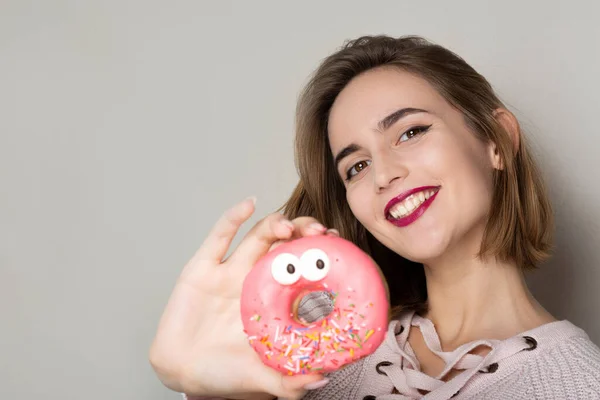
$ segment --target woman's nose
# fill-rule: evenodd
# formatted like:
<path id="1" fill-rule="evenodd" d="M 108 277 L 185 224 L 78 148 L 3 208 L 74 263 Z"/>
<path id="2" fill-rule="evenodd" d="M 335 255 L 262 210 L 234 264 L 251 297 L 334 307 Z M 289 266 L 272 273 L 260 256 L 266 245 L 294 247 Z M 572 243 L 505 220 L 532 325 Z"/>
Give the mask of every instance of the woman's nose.
<path id="1" fill-rule="evenodd" d="M 402 163 L 389 156 L 380 157 L 376 160 L 373 160 L 374 178 L 374 185 L 377 192 L 385 191 L 392 183 L 399 179 L 405 178 L 408 173 L 406 167 L 402 165 Z"/>

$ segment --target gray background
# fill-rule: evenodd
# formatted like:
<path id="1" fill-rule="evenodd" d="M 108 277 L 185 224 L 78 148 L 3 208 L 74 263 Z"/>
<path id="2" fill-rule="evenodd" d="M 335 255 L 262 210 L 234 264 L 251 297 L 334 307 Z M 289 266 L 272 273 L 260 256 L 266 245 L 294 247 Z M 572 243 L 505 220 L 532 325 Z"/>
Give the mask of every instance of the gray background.
<path id="1" fill-rule="evenodd" d="M 455 50 L 491 81 L 533 140 L 549 182 L 558 221 L 556 257 L 530 278 L 535 295 L 558 317 L 567 318 L 587 330 L 594 341 L 600 343 L 600 322 L 597 309 L 600 302 L 600 190 L 598 148 L 600 45 L 599 2 L 502 1 L 419 2 L 411 1 L 268 1 L 0 1 L 0 399 L 174 399 L 178 397 L 160 385 L 146 359 L 157 321 L 178 274 L 222 211 L 248 195 L 258 195 L 257 219 L 284 202 L 296 182 L 292 148 L 294 106 L 299 90 L 319 61 L 347 39 L 370 33 L 419 34 Z"/>

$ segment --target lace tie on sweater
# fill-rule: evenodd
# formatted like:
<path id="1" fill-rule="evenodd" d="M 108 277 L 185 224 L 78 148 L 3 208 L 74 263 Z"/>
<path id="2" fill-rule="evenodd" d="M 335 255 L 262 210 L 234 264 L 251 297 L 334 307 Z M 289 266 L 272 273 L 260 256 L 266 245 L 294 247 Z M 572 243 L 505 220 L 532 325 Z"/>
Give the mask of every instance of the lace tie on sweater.
<path id="1" fill-rule="evenodd" d="M 382 362 L 377 365 L 377 371 L 381 374 L 385 374 L 391 381 L 398 394 L 394 394 L 375 396 L 366 396 L 364 400 L 405 400 L 422 399 L 435 400 L 448 399 L 457 395 L 462 387 L 473 377 L 478 373 L 493 373 L 498 369 L 500 361 L 517 353 L 526 350 L 531 350 L 537 346 L 537 342 L 532 337 L 514 337 L 505 341 L 493 340 L 480 340 L 468 343 L 450 352 L 446 352 L 442 350 L 439 338 L 431 321 L 414 314 L 412 318 L 412 326 L 417 327 L 421 332 L 425 343 L 429 350 L 444 361 L 445 367 L 437 376 L 433 377 L 421 372 L 419 363 L 408 341 L 409 330 L 401 326 L 401 321 L 395 321 L 390 324 L 386 340 L 396 340 L 392 347 L 399 351 L 402 357 L 401 366 L 390 362 Z M 489 353 L 483 356 L 470 353 L 481 345 L 490 349 Z M 443 379 L 453 369 L 462 371 L 446 383 Z"/>

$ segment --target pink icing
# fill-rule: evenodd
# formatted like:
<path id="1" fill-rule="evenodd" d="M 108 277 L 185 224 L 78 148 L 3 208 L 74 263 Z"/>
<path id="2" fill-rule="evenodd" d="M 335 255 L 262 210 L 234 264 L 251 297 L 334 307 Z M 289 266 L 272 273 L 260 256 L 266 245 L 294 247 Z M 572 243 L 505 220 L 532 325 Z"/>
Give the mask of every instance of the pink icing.
<path id="1" fill-rule="evenodd" d="M 241 314 L 245 332 L 251 345 L 265 364 L 289 375 L 317 372 L 322 373 L 332 371 L 372 353 L 382 342 L 386 334 L 389 305 L 384 284 L 377 266 L 370 257 L 351 242 L 337 237 L 320 235 L 302 238 L 282 244 L 264 256 L 249 273 L 244 282 L 241 300 Z M 321 249 L 329 260 L 329 269 L 325 277 L 315 281 L 307 280 L 303 274 L 294 284 L 283 285 L 276 281 L 272 273 L 271 266 L 276 257 L 284 253 L 294 255 L 297 261 L 308 249 Z M 306 292 L 329 291 L 334 297 L 334 310 L 328 317 L 306 326 L 293 319 L 292 308 L 293 302 Z M 310 259 L 295 268 L 311 268 L 315 265 L 305 266 Z"/>

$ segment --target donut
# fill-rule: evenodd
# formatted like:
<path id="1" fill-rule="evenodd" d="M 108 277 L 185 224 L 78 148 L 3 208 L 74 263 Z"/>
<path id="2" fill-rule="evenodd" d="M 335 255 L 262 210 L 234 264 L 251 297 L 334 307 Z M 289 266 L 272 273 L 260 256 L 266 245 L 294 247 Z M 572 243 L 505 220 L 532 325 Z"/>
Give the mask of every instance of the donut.
<path id="1" fill-rule="evenodd" d="M 351 242 L 335 236 L 321 235 L 300 238 L 283 243 L 260 258 L 244 280 L 241 295 L 241 316 L 245 333 L 250 344 L 264 364 L 288 375 L 331 372 L 374 352 L 384 339 L 387 329 L 389 306 L 387 290 L 378 266 L 368 255 Z M 321 319 L 303 318 L 298 314 L 298 307 L 304 303 L 321 304 Z M 323 299 L 329 300 L 329 307 L 323 307 Z"/>

